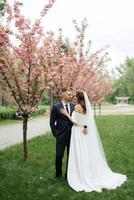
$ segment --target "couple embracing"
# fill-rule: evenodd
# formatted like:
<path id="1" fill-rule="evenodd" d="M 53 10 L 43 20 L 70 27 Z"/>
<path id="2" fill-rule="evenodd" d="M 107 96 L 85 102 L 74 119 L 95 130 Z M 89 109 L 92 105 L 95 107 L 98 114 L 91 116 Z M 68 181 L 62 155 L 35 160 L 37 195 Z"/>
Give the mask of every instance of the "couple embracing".
<path id="1" fill-rule="evenodd" d="M 101 192 L 103 188 L 108 190 L 115 189 L 125 182 L 127 178 L 126 176 L 119 173 L 116 173 L 111 170 L 106 160 L 105 155 L 99 134 L 96 125 L 90 102 L 87 95 L 85 91 L 77 91 L 75 96 L 76 100 L 76 105 L 71 103 L 73 95 L 70 90 L 65 89 L 62 93 L 62 101 L 58 104 L 54 105 L 52 111 L 51 110 L 50 123 L 51 129 L 53 134 L 56 138 L 56 149 L 55 164 L 56 178 L 62 177 L 62 162 L 65 150 L 67 148 L 67 156 L 65 176 L 71 188 L 78 192 L 82 191 L 89 192 L 94 191 Z"/>

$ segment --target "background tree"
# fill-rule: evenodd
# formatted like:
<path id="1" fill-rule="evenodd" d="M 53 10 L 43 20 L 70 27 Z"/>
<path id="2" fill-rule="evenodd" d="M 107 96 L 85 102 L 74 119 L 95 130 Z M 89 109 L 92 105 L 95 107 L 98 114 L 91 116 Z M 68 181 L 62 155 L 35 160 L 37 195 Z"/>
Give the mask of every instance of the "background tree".
<path id="1" fill-rule="evenodd" d="M 4 9 L 6 4 L 6 0 L 1 0 L 0 3 L 0 21 L 2 17 L 4 14 Z M 3 100 L 3 94 L 2 89 L 0 84 L 0 106 L 2 106 Z M 1 76 L 0 78 L 1 80 Z"/>
<path id="2" fill-rule="evenodd" d="M 133 102 L 134 102 L 134 58 L 126 58 L 125 62 L 121 66 L 122 75 L 121 76 L 122 82 L 124 85 L 124 91 L 125 89 L 127 93 L 130 97 Z"/>
<path id="3" fill-rule="evenodd" d="M 134 58 L 131 58 L 127 57 L 123 64 L 121 64 L 118 68 L 117 66 L 118 78 L 113 79 L 113 92 L 109 100 L 110 101 L 114 102 L 115 104 L 115 97 L 118 96 L 128 96 L 132 99 L 129 100 L 133 103 L 134 103 Z"/>
<path id="4" fill-rule="evenodd" d="M 0 17 L 4 15 L 4 11 L 6 3 L 6 0 L 1 0 L 0 3 Z"/>

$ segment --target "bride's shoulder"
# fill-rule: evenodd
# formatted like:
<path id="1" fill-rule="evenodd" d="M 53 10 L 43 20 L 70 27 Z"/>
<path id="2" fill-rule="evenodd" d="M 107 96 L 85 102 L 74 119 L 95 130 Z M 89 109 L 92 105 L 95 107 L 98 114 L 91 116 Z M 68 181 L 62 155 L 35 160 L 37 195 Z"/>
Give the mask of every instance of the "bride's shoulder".
<path id="1" fill-rule="evenodd" d="M 83 113 L 83 109 L 81 105 L 80 104 L 76 104 L 75 107 L 75 111 L 79 113 Z"/>

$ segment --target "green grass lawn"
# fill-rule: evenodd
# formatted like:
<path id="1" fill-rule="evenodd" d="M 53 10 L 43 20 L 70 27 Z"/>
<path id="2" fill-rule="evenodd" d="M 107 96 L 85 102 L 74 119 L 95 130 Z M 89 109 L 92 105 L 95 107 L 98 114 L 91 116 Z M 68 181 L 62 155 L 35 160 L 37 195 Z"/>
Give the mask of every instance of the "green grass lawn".
<path id="1" fill-rule="evenodd" d="M 97 118 L 97 123 L 102 140 L 106 155 L 109 165 L 114 171 L 122 173 L 128 175 L 128 180 L 120 187 L 115 190 L 105 190 L 101 193 L 92 192 L 88 193 L 82 192 L 78 193 L 72 190 L 64 179 L 64 177 L 57 181 L 54 177 L 54 165 L 55 145 L 55 141 L 54 137 L 50 134 L 44 135 L 31 140 L 28 142 L 29 150 L 29 159 L 25 162 L 23 161 L 22 154 L 22 145 L 17 145 L 0 152 L 0 200 L 67 200 L 65 199 L 74 200 L 134 200 L 134 116 L 102 116 Z M 63 168 L 65 169 L 65 159 Z"/>
<path id="2" fill-rule="evenodd" d="M 0 126 L 10 125 L 15 124 L 22 123 L 22 120 L 18 119 L 14 120 L 16 119 L 9 119 L 5 120 L 0 120 Z"/>
<path id="3" fill-rule="evenodd" d="M 22 123 L 22 120 L 20 119 L 15 119 L 17 120 L 13 119 L 9 119 L 7 120 L 0 120 L 0 126 L 9 125 L 15 124 Z M 41 115 L 34 116 L 31 118 L 30 119 L 30 120 L 35 119 L 39 119 L 44 117 L 44 114 L 39 114 Z"/>

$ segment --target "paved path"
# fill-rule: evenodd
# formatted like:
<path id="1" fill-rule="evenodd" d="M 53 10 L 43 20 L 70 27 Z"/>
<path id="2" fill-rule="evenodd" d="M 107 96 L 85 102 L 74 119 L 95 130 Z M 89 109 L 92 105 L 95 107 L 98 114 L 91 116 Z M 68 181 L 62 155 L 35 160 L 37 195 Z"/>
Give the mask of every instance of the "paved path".
<path id="1" fill-rule="evenodd" d="M 101 115 L 134 115 L 134 105 L 125 105 L 127 106 L 123 105 L 125 106 L 121 105 L 105 105 L 103 106 L 102 104 Z M 96 113 L 98 115 L 99 115 L 99 111 L 97 108 Z"/>
<path id="2" fill-rule="evenodd" d="M 0 126 L 0 149 L 3 149 L 11 145 L 22 142 L 22 123 L 18 123 L 20 124 L 16 124 Z M 28 122 L 28 139 L 45 133 L 50 130 L 49 123 L 49 116 L 45 116 L 45 117 L 37 119 L 33 119 Z M 102 106 L 101 115 L 134 115 L 134 106 L 128 105 L 130 106 L 124 106 L 110 105 L 104 105 L 106 106 Z M 97 109 L 96 113 L 99 114 L 99 112 Z"/>
<path id="3" fill-rule="evenodd" d="M 17 143 L 21 143 L 23 140 L 22 127 L 22 123 L 18 123 L 16 124 L 0 126 L 0 149 L 3 149 Z M 29 139 L 36 136 L 43 134 L 44 134 L 50 130 L 49 121 L 49 116 L 47 116 L 42 118 L 29 120 L 28 125 L 28 135 L 27 133 L 28 139 Z"/>

